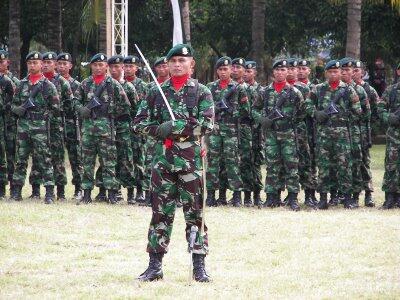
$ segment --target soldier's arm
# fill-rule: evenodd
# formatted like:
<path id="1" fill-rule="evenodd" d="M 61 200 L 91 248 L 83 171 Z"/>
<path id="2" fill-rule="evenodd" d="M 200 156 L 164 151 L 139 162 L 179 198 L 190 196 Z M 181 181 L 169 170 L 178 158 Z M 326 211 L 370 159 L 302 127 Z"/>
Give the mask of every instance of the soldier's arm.
<path id="1" fill-rule="evenodd" d="M 377 102 L 377 109 L 378 115 L 380 120 L 382 120 L 384 124 L 388 124 L 389 110 L 390 97 L 390 93 L 392 89 L 392 87 L 388 87 L 384 92 L 382 95 L 381 99 Z"/>
<path id="2" fill-rule="evenodd" d="M 378 119 L 378 114 L 377 105 L 379 101 L 379 96 L 374 87 L 370 86 L 369 87 L 370 89 L 369 102 L 371 110 L 371 120 L 373 121 L 377 119 Z"/>
<path id="3" fill-rule="evenodd" d="M 238 85 L 237 89 L 238 99 L 238 109 L 236 113 L 235 111 L 233 117 L 241 117 L 241 118 L 250 116 L 250 103 L 249 98 L 247 92 L 243 86 L 242 85 Z"/>
<path id="4" fill-rule="evenodd" d="M 318 94 L 317 85 L 316 85 L 310 90 L 309 103 L 307 104 L 307 115 L 308 115 L 313 118 L 314 118 L 315 112 L 317 109 L 318 98 Z M 310 106 L 309 108 L 308 106 L 309 104 Z"/>
<path id="5" fill-rule="evenodd" d="M 80 108 L 82 108 L 84 105 L 84 101 L 85 97 L 84 86 L 85 83 L 84 82 L 80 84 L 75 93 L 75 99 L 74 97 L 73 107 L 76 113 Z"/>
<path id="6" fill-rule="evenodd" d="M 156 136 L 156 132 L 158 125 L 159 127 L 159 123 L 154 117 L 154 101 L 157 90 L 151 89 L 148 94 L 145 100 L 142 100 L 139 105 L 138 111 L 134 119 L 133 126 L 134 124 L 134 130 L 139 133 L 145 135 Z"/>
<path id="7" fill-rule="evenodd" d="M 139 97 L 135 87 L 131 84 L 129 82 L 128 86 L 129 86 L 127 94 L 128 99 L 130 103 L 130 115 L 134 116 L 136 115 L 139 103 Z"/>
<path id="8" fill-rule="evenodd" d="M 296 108 L 294 117 L 294 121 L 303 121 L 306 115 L 305 106 L 305 102 L 304 98 L 302 94 L 298 89 L 294 88 L 295 92 L 295 98 L 296 96 L 295 102 Z"/>
<path id="9" fill-rule="evenodd" d="M 10 79 L 8 80 L 7 80 L 4 91 L 5 91 L 5 101 L 4 105 L 7 111 L 8 110 L 12 107 L 11 106 L 16 87 L 12 80 Z"/>
<path id="10" fill-rule="evenodd" d="M 362 120 L 365 122 L 369 122 L 371 119 L 371 108 L 369 98 L 364 88 L 362 88 L 364 101 L 362 102 L 360 101 L 362 108 Z"/>
<path id="11" fill-rule="evenodd" d="M 360 101 L 359 97 L 353 87 L 348 87 L 349 99 L 353 115 L 358 116 L 359 116 L 362 114 L 362 110 Z"/>
<path id="12" fill-rule="evenodd" d="M 59 118 L 61 109 L 60 100 L 56 87 L 50 82 L 48 82 L 48 90 L 47 101 L 49 110 L 52 112 L 53 117 L 55 117 Z"/>
<path id="13" fill-rule="evenodd" d="M 129 114 L 130 110 L 130 106 L 131 106 L 126 93 L 122 86 L 119 82 L 113 80 L 114 84 L 114 102 L 112 107 L 111 105 L 109 112 L 114 116 L 118 116 L 126 114 Z"/>
<path id="14" fill-rule="evenodd" d="M 62 105 L 61 110 L 65 113 L 72 113 L 72 107 L 74 100 L 74 95 L 73 95 L 71 87 L 68 81 L 64 79 L 61 88 Z"/>
<path id="15" fill-rule="evenodd" d="M 253 101 L 251 114 L 252 112 L 252 118 L 253 118 L 255 123 L 259 123 L 260 120 L 262 116 L 264 107 L 264 99 L 265 89 L 263 88 L 261 88 L 257 94 L 257 95 Z"/>
<path id="16" fill-rule="evenodd" d="M 12 110 L 21 105 L 20 94 L 21 85 L 18 85 L 15 90 L 15 92 L 13 96 L 11 104 L 11 108 Z"/>

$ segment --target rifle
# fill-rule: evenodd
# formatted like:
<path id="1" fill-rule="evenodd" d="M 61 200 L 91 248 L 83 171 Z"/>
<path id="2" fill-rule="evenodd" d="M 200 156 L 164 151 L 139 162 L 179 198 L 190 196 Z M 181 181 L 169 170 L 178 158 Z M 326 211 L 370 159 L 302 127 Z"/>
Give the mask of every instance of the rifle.
<path id="1" fill-rule="evenodd" d="M 193 265 L 192 267 L 193 261 L 192 263 L 193 252 L 194 246 L 198 231 L 198 227 L 196 225 L 192 225 L 189 237 L 188 251 L 189 253 L 189 274 L 188 281 L 189 285 L 191 284 L 193 276 Z"/>
<path id="2" fill-rule="evenodd" d="M 329 105 L 324 111 L 330 116 L 335 115 L 339 113 L 339 108 L 337 105 L 337 104 L 340 99 L 341 98 L 345 96 L 347 90 L 343 88 L 344 89 L 340 89 L 333 99 L 331 99 L 331 101 Z"/>
<path id="3" fill-rule="evenodd" d="M 30 114 L 30 110 L 36 107 L 35 102 L 34 104 L 34 99 L 38 94 L 43 85 L 41 84 L 36 84 L 32 89 L 30 92 L 29 98 L 22 104 L 22 107 L 26 109 L 26 113 L 28 113 L 28 117 Z"/>
<path id="4" fill-rule="evenodd" d="M 237 90 L 237 86 L 239 86 L 236 84 L 230 88 L 220 100 L 215 103 L 215 108 L 220 111 L 217 112 L 220 120 L 220 116 L 221 117 L 219 113 L 220 112 L 228 113 L 232 115 L 234 110 L 234 108 L 231 104 L 230 100 Z"/>
<path id="5" fill-rule="evenodd" d="M 100 100 L 97 92 L 99 91 L 99 88 L 97 88 L 95 92 L 95 95 L 91 98 L 90 102 L 86 105 L 87 108 L 91 110 L 92 117 L 95 119 L 97 118 L 95 111 L 96 108 L 102 106 L 102 104 Z M 101 89 L 101 92 L 98 94 L 102 94 L 101 93 L 103 89 Z M 101 85 L 100 87 L 102 87 Z"/>
<path id="6" fill-rule="evenodd" d="M 273 121 L 280 120 L 284 118 L 285 116 L 281 109 L 283 105 L 289 97 L 290 96 L 290 92 L 288 93 L 281 93 L 278 95 L 278 99 L 275 104 L 275 105 L 268 114 L 268 110 L 267 101 L 269 99 L 264 100 L 265 102 L 265 111 L 267 115 L 267 119 L 268 118 Z"/>

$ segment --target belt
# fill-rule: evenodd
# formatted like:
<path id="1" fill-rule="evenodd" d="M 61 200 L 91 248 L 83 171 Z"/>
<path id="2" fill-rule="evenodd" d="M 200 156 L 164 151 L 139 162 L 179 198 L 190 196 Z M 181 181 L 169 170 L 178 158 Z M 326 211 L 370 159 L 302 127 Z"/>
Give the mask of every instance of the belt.
<path id="1" fill-rule="evenodd" d="M 198 138 L 194 136 L 173 136 L 167 139 L 170 139 L 176 142 L 193 142 L 198 141 Z"/>

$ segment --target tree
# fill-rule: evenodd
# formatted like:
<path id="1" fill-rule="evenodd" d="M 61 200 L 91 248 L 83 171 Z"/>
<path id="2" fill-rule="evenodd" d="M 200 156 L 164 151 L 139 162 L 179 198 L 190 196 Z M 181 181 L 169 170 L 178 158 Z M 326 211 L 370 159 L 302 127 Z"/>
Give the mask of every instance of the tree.
<path id="1" fill-rule="evenodd" d="M 257 62 L 258 66 L 258 76 L 263 82 L 266 78 L 264 70 L 264 48 L 265 26 L 265 22 L 266 0 L 253 0 L 252 5 L 252 48 L 250 54 L 251 58 Z"/>
<path id="2" fill-rule="evenodd" d="M 62 28 L 61 2 L 62 0 L 52 0 L 48 2 L 48 18 L 50 26 L 47 27 L 47 32 L 48 36 L 47 43 L 47 47 L 52 51 L 60 52 L 62 48 L 62 42 L 61 38 Z"/>
<path id="3" fill-rule="evenodd" d="M 181 11 L 182 11 L 183 28 L 184 34 L 184 41 L 189 44 L 191 43 L 190 23 L 190 15 L 189 0 L 182 0 L 183 3 Z"/>
<path id="4" fill-rule="evenodd" d="M 16 76 L 20 76 L 20 72 L 21 70 L 20 66 L 21 58 L 21 51 L 20 53 L 21 42 L 20 29 L 21 13 L 20 0 L 15 0 L 13 1 L 9 1 L 9 43 L 8 47 L 10 60 L 11 61 L 10 68 L 12 72 L 16 74 Z"/>
<path id="5" fill-rule="evenodd" d="M 347 0 L 347 27 L 346 50 L 346 56 L 358 59 L 360 58 L 361 28 L 361 10 L 362 0 Z"/>

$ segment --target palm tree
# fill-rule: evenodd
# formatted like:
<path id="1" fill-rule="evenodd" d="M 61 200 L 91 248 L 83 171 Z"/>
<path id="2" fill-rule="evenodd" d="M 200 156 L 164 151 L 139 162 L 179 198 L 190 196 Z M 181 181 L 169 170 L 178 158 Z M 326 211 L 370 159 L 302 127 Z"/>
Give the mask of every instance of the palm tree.
<path id="1" fill-rule="evenodd" d="M 61 0 L 52 0 L 48 2 L 48 18 L 50 26 L 48 26 L 48 41 L 47 45 L 49 49 L 53 51 L 60 52 L 62 45 L 61 33 L 62 31 L 62 25 L 61 4 Z"/>
<path id="2" fill-rule="evenodd" d="M 184 32 L 185 42 L 189 44 L 191 43 L 190 23 L 190 15 L 189 0 L 183 0 L 182 11 L 183 28 Z"/>
<path id="3" fill-rule="evenodd" d="M 9 1 L 9 43 L 8 47 L 10 58 L 10 69 L 18 78 L 20 75 L 21 52 L 20 50 L 21 44 L 20 27 L 21 13 L 20 0 Z"/>
<path id="4" fill-rule="evenodd" d="M 94 35 L 96 41 L 97 47 L 97 51 L 101 51 L 106 52 L 106 19 L 105 15 L 106 9 L 106 0 L 84 0 L 83 8 L 81 16 L 81 21 L 83 37 L 85 44 L 87 45 L 86 48 L 88 48 L 88 43 Z"/>
<path id="5" fill-rule="evenodd" d="M 260 80 L 264 81 L 266 77 L 264 70 L 264 51 L 265 29 L 265 18 L 266 4 L 266 0 L 252 0 L 252 42 L 251 57 L 257 62 L 258 66 L 258 76 Z"/>

